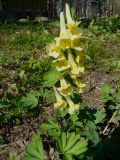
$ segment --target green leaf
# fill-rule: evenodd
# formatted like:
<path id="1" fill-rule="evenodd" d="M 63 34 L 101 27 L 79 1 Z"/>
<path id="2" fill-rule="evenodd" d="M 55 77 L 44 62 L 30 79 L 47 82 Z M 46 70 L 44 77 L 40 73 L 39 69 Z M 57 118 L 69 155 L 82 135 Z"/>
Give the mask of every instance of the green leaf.
<path id="1" fill-rule="evenodd" d="M 28 93 L 27 93 L 25 97 L 22 97 L 22 99 L 20 101 L 24 107 L 29 107 L 30 105 L 31 108 L 35 108 L 38 104 L 38 99 L 35 94 L 34 92 L 30 92 Z"/>
<path id="2" fill-rule="evenodd" d="M 44 123 L 42 124 L 41 125 L 41 129 L 47 131 L 52 130 L 50 129 L 54 129 L 54 127 L 50 124 Z"/>
<path id="3" fill-rule="evenodd" d="M 58 110 L 58 116 L 64 118 L 68 113 L 68 109 L 65 108 L 64 110 Z"/>
<path id="4" fill-rule="evenodd" d="M 111 100 L 112 97 L 108 94 L 110 94 L 111 86 L 107 84 L 106 84 L 102 86 L 101 91 L 102 97 L 104 102 L 108 102 L 106 101 Z"/>
<path id="5" fill-rule="evenodd" d="M 68 136 L 67 140 L 67 144 L 64 151 L 66 152 L 67 151 L 70 149 L 71 149 L 72 146 L 80 139 L 80 135 L 78 134 L 74 135 L 76 134 L 73 132 L 71 133 L 69 133 Z"/>
<path id="6" fill-rule="evenodd" d="M 62 151 L 63 153 L 62 143 L 61 138 L 58 138 L 57 143 L 58 147 L 61 153 Z"/>
<path id="7" fill-rule="evenodd" d="M 91 121 L 87 121 L 87 122 L 86 126 L 90 129 L 96 129 L 96 127 L 95 123 Z"/>
<path id="8" fill-rule="evenodd" d="M 113 94 L 114 97 L 116 102 L 120 103 L 120 90 L 119 88 L 117 92 L 114 96 Z"/>
<path id="9" fill-rule="evenodd" d="M 64 154 L 64 160 L 73 160 L 73 156 L 70 154 Z"/>
<path id="10" fill-rule="evenodd" d="M 20 159 L 22 160 L 39 160 L 41 159 L 30 157 L 32 156 L 25 156 Z"/>
<path id="11" fill-rule="evenodd" d="M 26 149 L 26 151 L 28 155 L 26 155 L 26 156 L 21 159 L 23 160 L 29 160 L 27 159 L 32 160 L 44 160 L 44 152 L 43 145 L 41 139 L 39 135 L 35 134 L 33 140 L 28 143 Z"/>
<path id="12" fill-rule="evenodd" d="M 49 119 L 48 122 L 55 128 L 60 130 L 60 128 L 59 124 L 54 122 L 53 120 Z"/>
<path id="13" fill-rule="evenodd" d="M 60 77 L 60 73 L 55 69 L 51 70 L 47 72 L 43 75 L 43 79 L 44 83 L 43 81 L 43 87 L 53 87 L 57 81 L 58 81 Z"/>
<path id="14" fill-rule="evenodd" d="M 57 143 L 59 147 L 60 153 L 61 151 L 64 156 L 64 159 L 68 160 L 69 159 L 71 160 L 73 156 L 77 156 L 86 152 L 87 150 L 87 142 L 84 140 L 80 140 L 80 135 L 75 133 L 76 132 L 68 133 L 62 132 L 61 136 L 62 137 L 58 139 L 57 142 Z"/>
<path id="15" fill-rule="evenodd" d="M 89 121 L 86 123 L 87 131 L 82 132 L 82 135 L 86 136 L 88 140 L 89 140 L 95 145 L 97 145 L 99 142 L 100 141 L 99 136 L 96 130 L 97 130 L 95 123 L 91 121 Z"/>
<path id="16" fill-rule="evenodd" d="M 64 151 L 66 151 L 70 149 L 74 144 L 75 142 L 76 144 L 75 133 L 76 132 L 71 132 L 73 133 L 67 133 L 67 143 Z"/>
<path id="17" fill-rule="evenodd" d="M 48 131 L 49 135 L 50 135 L 54 138 L 55 138 L 59 137 L 61 132 L 61 128 L 58 123 L 56 123 L 51 120 L 49 120 L 48 123 L 44 123 L 41 125 L 41 129 L 47 131 Z"/>
<path id="18" fill-rule="evenodd" d="M 78 119 L 78 118 L 77 114 L 74 114 L 70 115 L 70 118 L 73 123 L 75 123 Z"/>
<path id="19" fill-rule="evenodd" d="M 52 25 L 55 27 L 60 28 L 60 23 L 57 19 L 56 21 L 52 22 Z"/>
<path id="20" fill-rule="evenodd" d="M 68 151 L 67 152 L 68 154 L 77 155 L 83 154 L 83 153 L 87 151 L 87 147 L 86 149 L 87 145 L 86 141 L 82 140 L 80 141 L 79 141 Z"/>
<path id="21" fill-rule="evenodd" d="M 65 150 L 67 137 L 66 138 L 66 133 L 64 132 L 62 132 L 61 135 L 62 148 L 63 152 Z"/>
<path id="22" fill-rule="evenodd" d="M 96 119 L 94 120 L 95 124 L 102 123 L 106 116 L 106 115 L 103 111 L 97 110 L 98 111 L 94 114 Z"/>
<path id="23" fill-rule="evenodd" d="M 79 121 L 77 121 L 76 123 L 75 121 L 75 126 L 82 128 L 83 127 L 83 123 Z"/>
<path id="24" fill-rule="evenodd" d="M 22 79 L 23 78 L 25 74 L 25 70 L 21 70 L 19 74 L 20 79 Z"/>

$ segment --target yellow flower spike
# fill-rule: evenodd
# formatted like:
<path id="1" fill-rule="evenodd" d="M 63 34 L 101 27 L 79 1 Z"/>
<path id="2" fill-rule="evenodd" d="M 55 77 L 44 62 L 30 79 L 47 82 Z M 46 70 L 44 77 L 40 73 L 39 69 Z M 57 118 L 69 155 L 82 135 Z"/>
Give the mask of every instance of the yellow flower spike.
<path id="1" fill-rule="evenodd" d="M 80 73 L 84 73 L 84 69 L 85 71 L 84 67 L 81 67 L 77 66 L 77 65 L 74 60 L 73 56 L 70 49 L 69 51 L 68 49 L 68 59 L 70 63 L 71 69 L 71 74 L 75 75 L 79 75 Z"/>
<path id="2" fill-rule="evenodd" d="M 55 63 L 56 69 L 60 72 L 65 70 L 69 68 L 70 68 L 70 64 L 68 60 L 64 59 L 66 60 L 56 61 Z"/>
<path id="3" fill-rule="evenodd" d="M 57 102 L 54 104 L 54 107 L 62 110 L 63 109 L 67 106 L 67 102 L 66 104 L 65 100 L 63 100 L 62 96 L 58 93 L 56 88 L 54 87 L 53 87 L 55 94 Z"/>
<path id="4" fill-rule="evenodd" d="M 79 109 L 79 104 L 74 104 L 72 100 L 68 97 L 66 99 L 69 106 L 68 111 L 69 114 L 73 114 L 75 111 Z"/>
<path id="5" fill-rule="evenodd" d="M 66 81 L 63 77 L 62 79 L 61 77 L 60 82 L 61 87 L 57 88 L 58 90 L 61 94 L 61 95 L 66 96 L 70 95 L 72 93 L 73 89 L 71 85 L 69 83 L 68 85 Z"/>
<path id="6" fill-rule="evenodd" d="M 70 9 L 68 4 L 66 4 L 66 11 L 67 25 L 68 27 L 70 32 L 73 34 L 77 34 L 80 33 L 80 29 L 78 27 L 79 23 L 77 22 L 75 23 L 72 18 L 71 16 Z"/>

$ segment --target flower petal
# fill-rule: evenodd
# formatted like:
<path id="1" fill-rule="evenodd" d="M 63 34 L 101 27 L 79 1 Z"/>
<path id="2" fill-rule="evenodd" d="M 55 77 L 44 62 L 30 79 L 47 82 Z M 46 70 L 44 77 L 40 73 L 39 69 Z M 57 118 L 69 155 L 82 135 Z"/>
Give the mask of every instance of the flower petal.
<path id="1" fill-rule="evenodd" d="M 70 68 L 70 65 L 68 60 L 63 60 L 59 61 L 56 61 L 55 64 L 56 68 L 58 71 L 62 71 L 67 69 Z"/>

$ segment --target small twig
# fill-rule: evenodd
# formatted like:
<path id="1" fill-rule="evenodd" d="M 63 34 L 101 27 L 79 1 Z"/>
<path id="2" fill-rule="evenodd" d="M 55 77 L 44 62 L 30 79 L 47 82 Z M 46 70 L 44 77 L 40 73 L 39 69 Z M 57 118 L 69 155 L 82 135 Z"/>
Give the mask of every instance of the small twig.
<path id="1" fill-rule="evenodd" d="M 107 124 L 104 130 L 103 129 L 103 134 L 104 136 L 110 124 L 113 120 L 116 115 L 116 112 L 117 114 L 118 110 L 116 110 L 111 118 Z"/>

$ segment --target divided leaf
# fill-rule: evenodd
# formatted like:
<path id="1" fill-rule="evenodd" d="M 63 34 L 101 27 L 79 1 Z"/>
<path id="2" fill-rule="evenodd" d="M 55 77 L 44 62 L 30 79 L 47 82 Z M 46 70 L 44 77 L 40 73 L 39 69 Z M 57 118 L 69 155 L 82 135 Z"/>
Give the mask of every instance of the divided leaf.
<path id="1" fill-rule="evenodd" d="M 98 111 L 94 114 L 96 119 L 94 120 L 95 124 L 102 123 L 104 120 L 106 116 L 106 115 L 103 111 L 97 110 Z"/>
<path id="2" fill-rule="evenodd" d="M 28 93 L 27 93 L 25 97 L 22 97 L 21 101 L 20 99 L 20 104 L 21 102 L 23 106 L 26 107 L 30 106 L 31 108 L 35 108 L 38 104 L 38 99 L 35 93 L 34 92 L 30 92 Z"/>
<path id="3" fill-rule="evenodd" d="M 64 131 L 63 133 L 62 131 L 61 136 L 58 140 L 57 142 L 58 146 L 59 149 L 62 154 L 64 154 L 64 159 L 66 160 L 70 160 L 74 159 L 71 157 L 78 156 L 85 153 L 87 150 L 87 142 L 84 140 L 80 140 L 80 136 L 79 134 L 75 134 L 75 132 L 67 133 L 67 135 Z"/>
<path id="4" fill-rule="evenodd" d="M 87 139 L 91 141 L 94 145 L 97 145 L 99 143 L 100 139 L 98 134 L 96 130 L 97 129 L 95 125 L 92 121 L 88 121 L 86 125 L 87 125 L 88 130 L 83 132 L 82 134 L 87 137 Z"/>
<path id="5" fill-rule="evenodd" d="M 61 128 L 59 124 L 54 122 L 55 121 L 49 120 L 48 123 L 42 123 L 41 128 L 41 130 L 46 131 L 50 134 L 48 135 L 50 135 L 54 138 L 55 138 L 59 137 L 61 132 Z"/>
<path id="6" fill-rule="evenodd" d="M 34 137 L 34 139 L 28 143 L 27 147 L 26 148 L 27 155 L 20 159 L 23 160 L 44 160 L 44 153 L 43 144 L 39 135 L 35 134 Z"/>

